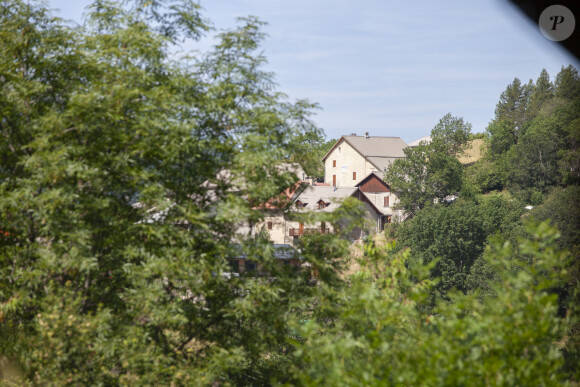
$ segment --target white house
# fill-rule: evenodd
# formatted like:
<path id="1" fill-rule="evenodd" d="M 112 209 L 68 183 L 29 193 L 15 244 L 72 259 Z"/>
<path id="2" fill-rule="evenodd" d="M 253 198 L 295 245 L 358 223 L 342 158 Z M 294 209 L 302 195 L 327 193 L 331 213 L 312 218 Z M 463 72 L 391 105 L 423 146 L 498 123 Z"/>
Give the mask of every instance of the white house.
<path id="1" fill-rule="evenodd" d="M 325 163 L 325 182 L 333 186 L 342 187 L 354 187 L 364 178 L 375 172 L 379 173 L 381 176 L 395 159 L 406 157 L 403 150 L 408 145 L 399 137 L 388 137 L 370 136 L 367 134 L 364 136 L 359 136 L 354 135 L 342 136 L 325 156 L 322 161 Z"/>

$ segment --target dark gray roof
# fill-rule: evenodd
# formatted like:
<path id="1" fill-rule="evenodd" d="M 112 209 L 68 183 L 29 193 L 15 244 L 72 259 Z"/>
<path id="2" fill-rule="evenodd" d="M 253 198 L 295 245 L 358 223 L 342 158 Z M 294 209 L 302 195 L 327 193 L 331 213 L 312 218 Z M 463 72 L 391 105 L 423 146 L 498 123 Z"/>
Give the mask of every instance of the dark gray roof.
<path id="1" fill-rule="evenodd" d="M 301 258 L 300 254 L 296 251 L 292 245 L 288 244 L 273 244 L 274 249 L 275 249 L 274 253 L 274 257 L 277 259 L 285 260 L 292 259 Z"/>
<path id="2" fill-rule="evenodd" d="M 343 200 L 352 195 L 358 189 L 355 187 L 343 187 L 321 186 L 307 186 L 295 199 L 295 204 L 297 200 L 306 205 L 302 208 L 297 208 L 293 211 L 300 212 L 306 212 L 312 210 L 316 210 L 326 212 L 332 212 L 341 205 Z M 330 203 L 328 206 L 322 209 L 318 209 L 318 203 L 321 199 L 326 203 Z"/>

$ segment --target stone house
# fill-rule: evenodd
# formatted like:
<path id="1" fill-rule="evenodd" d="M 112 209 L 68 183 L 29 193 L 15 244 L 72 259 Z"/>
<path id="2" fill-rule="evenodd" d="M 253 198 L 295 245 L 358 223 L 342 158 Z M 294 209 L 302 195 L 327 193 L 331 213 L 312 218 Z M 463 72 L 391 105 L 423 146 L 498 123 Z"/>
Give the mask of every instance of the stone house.
<path id="1" fill-rule="evenodd" d="M 297 192 L 293 199 L 293 203 L 285 217 L 285 243 L 294 244 L 300 236 L 308 234 L 320 234 L 333 233 L 335 226 L 329 223 L 319 222 L 316 224 L 308 224 L 292 219 L 291 213 L 322 212 L 331 212 L 338 208 L 345 199 L 349 197 L 353 197 L 358 190 L 356 187 L 334 187 L 326 185 L 311 185 L 305 184 L 300 191 Z"/>
<path id="2" fill-rule="evenodd" d="M 364 203 L 367 208 L 366 217 L 368 220 L 370 230 L 377 233 L 383 231 L 386 224 L 396 221 L 400 221 L 403 215 L 403 211 L 393 209 L 399 201 L 395 193 L 393 193 L 387 183 L 383 181 L 380 175 L 376 172 L 372 172 L 360 181 L 356 186 L 357 190 L 356 197 Z"/>
<path id="3" fill-rule="evenodd" d="M 381 176 L 395 159 L 405 157 L 403 149 L 408 145 L 399 137 L 389 137 L 369 136 L 368 133 L 364 136 L 350 135 L 341 137 L 324 157 L 323 161 L 325 164 L 325 182 L 333 186 L 342 187 L 354 187 L 364 178 L 375 172 L 380 174 Z"/>

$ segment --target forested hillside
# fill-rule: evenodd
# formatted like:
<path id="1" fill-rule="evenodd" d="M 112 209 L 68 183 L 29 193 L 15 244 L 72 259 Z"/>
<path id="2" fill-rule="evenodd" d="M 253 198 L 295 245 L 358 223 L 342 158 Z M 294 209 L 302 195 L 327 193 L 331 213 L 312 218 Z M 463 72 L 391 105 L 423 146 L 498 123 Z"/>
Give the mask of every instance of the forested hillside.
<path id="1" fill-rule="evenodd" d="M 483 159 L 466 166 L 457 161 L 471 137 L 471 124 L 448 113 L 432 130 L 433 143 L 408 150 L 407 158 L 395 163 L 386 178 L 410 216 L 403 224 L 393 224 L 381 238 L 366 240 L 355 274 L 345 272 L 353 248 L 347 237 L 353 227 L 363 226 L 361 204 L 347 199 L 336 211 L 301 214 L 304 223 L 322 221 L 340 225 L 336 234 L 306 235 L 301 241 L 302 271 L 276 263 L 273 246 L 261 234 L 244 237 L 235 234 L 239 224 L 263 220 L 262 205 L 296 183 L 296 178 L 275 166 L 287 160 L 309 162 L 328 145 L 310 118 L 315 105 L 305 100 L 290 102 L 276 89 L 272 75 L 263 69 L 261 20 L 241 18 L 237 27 L 219 34 L 212 50 L 176 57 L 176 45 L 210 31 L 196 3 L 185 1 L 94 2 L 85 25 L 72 28 L 50 14 L 40 2 L 17 0 L 0 4 L 0 377 L 7 385 L 355 385 L 564 385 L 580 381 L 578 334 L 578 240 L 580 81 L 576 68 L 563 68 L 552 83 L 544 71 L 537 81 L 524 85 L 516 79 L 502 94 L 486 137 Z M 242 254 L 259 263 L 269 275 L 231 275 L 227 259 Z M 307 173 L 318 174 L 317 166 L 310 162 Z M 226 170 L 232 180 L 215 179 Z M 454 202 L 445 199 L 456 192 L 460 197 Z"/>
<path id="2" fill-rule="evenodd" d="M 580 77 L 576 68 L 569 66 L 561 69 L 552 83 L 547 72 L 542 70 L 537 80 L 523 84 L 517 77 L 500 96 L 493 119 L 487 129 L 478 160 L 460 167 L 450 156 L 456 155 L 462 160 L 462 154 L 471 144 L 468 138 L 483 137 L 470 135 L 470 127 L 457 118 L 444 117 L 431 133 L 433 142 L 408 150 L 407 159 L 396 161 L 385 177 L 392 187 L 402 193 L 401 203 L 412 217 L 403 224 L 393 226 L 388 235 L 396 240 L 398 249 L 409 249 L 409 266 L 431 264 L 428 278 L 438 281 L 423 306 L 426 311 L 434 311 L 443 303 L 453 302 L 452 292 L 475 295 L 484 302 L 499 298 L 506 289 L 498 286 L 505 271 L 530 272 L 533 260 L 528 249 L 520 244 L 530 235 L 525 229 L 536 221 L 547 221 L 558 230 L 558 237 L 553 236 L 553 247 L 570 253 L 559 262 L 564 270 L 558 284 L 549 290 L 557 300 L 557 314 L 566 325 L 562 351 L 565 356 L 565 369 L 578 377 L 579 324 L 578 319 L 580 264 L 580 149 Z M 506 255 L 499 264 L 489 259 L 495 243 L 502 243 Z M 456 143 L 458 151 L 450 152 L 444 148 L 443 143 Z M 458 195 L 458 199 L 450 203 L 444 199 L 449 195 Z"/>

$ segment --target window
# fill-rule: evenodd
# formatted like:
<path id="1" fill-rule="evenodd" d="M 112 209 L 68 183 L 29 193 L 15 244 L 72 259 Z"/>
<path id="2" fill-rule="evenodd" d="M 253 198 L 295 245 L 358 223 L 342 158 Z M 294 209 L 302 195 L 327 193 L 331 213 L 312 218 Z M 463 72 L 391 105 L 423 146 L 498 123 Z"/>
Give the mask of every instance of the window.
<path id="1" fill-rule="evenodd" d="M 245 271 L 248 272 L 254 271 L 256 270 L 256 266 L 255 262 L 251 261 L 245 261 Z"/>
<path id="2" fill-rule="evenodd" d="M 333 175 L 333 184 L 332 184 L 335 188 L 336 186 L 336 175 Z"/>
<path id="3" fill-rule="evenodd" d="M 336 167 L 336 160 L 333 160 L 333 167 Z"/>
<path id="4" fill-rule="evenodd" d="M 384 207 L 389 207 L 389 197 L 387 196 L 388 197 L 384 197 Z"/>
<path id="5" fill-rule="evenodd" d="M 356 172 L 353 172 L 353 180 L 356 180 Z"/>
<path id="6" fill-rule="evenodd" d="M 296 200 L 296 207 L 298 208 L 302 208 L 304 207 L 304 203 L 302 203 L 302 202 L 298 200 L 297 202 Z"/>
<path id="7" fill-rule="evenodd" d="M 267 228 L 268 230 L 272 230 L 273 226 L 273 222 L 272 221 L 268 221 L 267 224 Z"/>
<path id="8" fill-rule="evenodd" d="M 321 209 L 322 209 L 326 207 L 326 203 L 322 200 L 321 199 L 318 203 L 318 208 Z"/>

